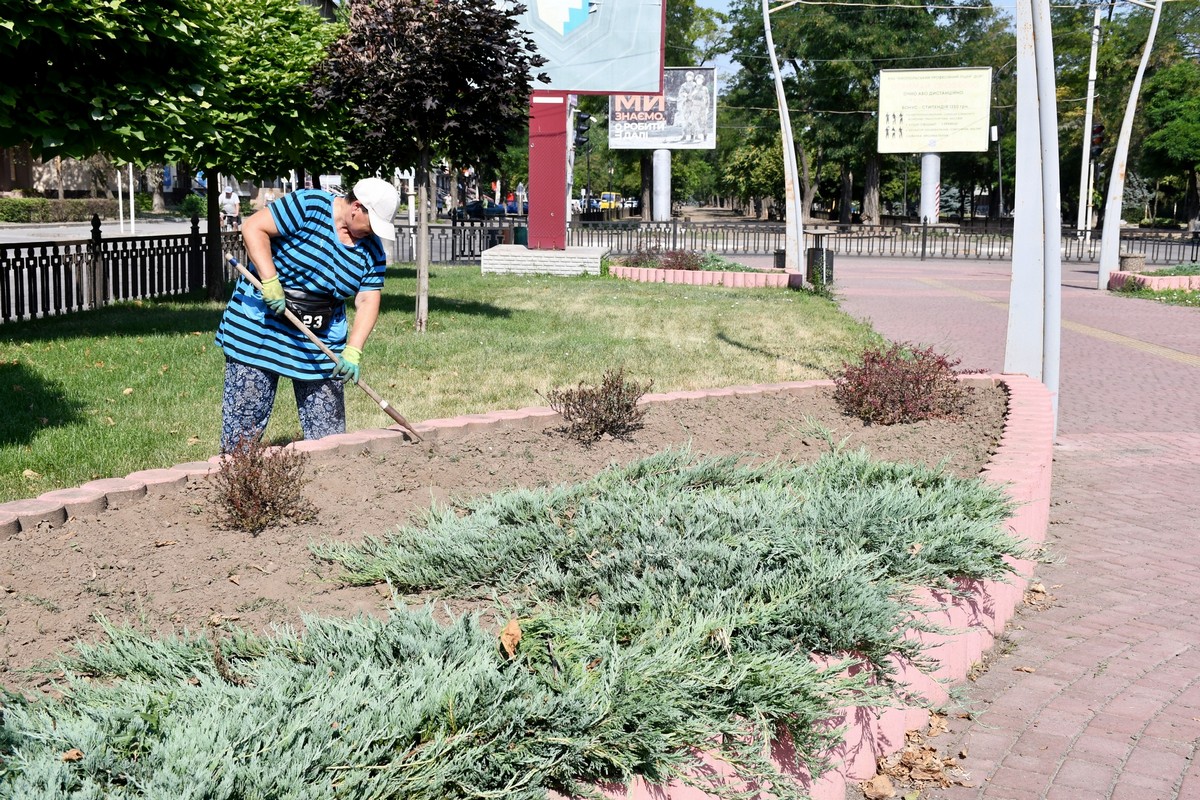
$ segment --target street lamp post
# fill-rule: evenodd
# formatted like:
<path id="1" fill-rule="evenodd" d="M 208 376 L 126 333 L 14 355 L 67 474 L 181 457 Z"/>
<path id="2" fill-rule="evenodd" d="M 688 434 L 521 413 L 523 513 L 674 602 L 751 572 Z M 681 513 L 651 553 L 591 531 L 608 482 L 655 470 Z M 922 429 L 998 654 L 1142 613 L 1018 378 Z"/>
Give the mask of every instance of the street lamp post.
<path id="1" fill-rule="evenodd" d="M 799 181 L 789 111 L 771 34 L 769 0 L 762 0 L 762 11 L 767 49 L 773 74 L 780 120 L 784 170 L 786 223 L 785 228 L 785 265 L 788 270 L 801 271 L 800 255 L 803 249 L 804 237 L 801 204 L 797 197 Z M 792 0 L 777 7 L 776 11 L 788 7 L 799 0 Z"/>
<path id="2" fill-rule="evenodd" d="M 1112 160 L 1107 197 L 1105 204 L 1097 287 L 1101 291 L 1106 290 L 1110 271 L 1119 266 L 1120 224 L 1128 151 L 1136 108 L 1142 82 L 1156 35 L 1162 8 L 1162 0 L 1155 0 L 1153 7 L 1140 0 L 1129 0 L 1136 5 L 1154 10 L 1144 51 L 1131 90 Z"/>

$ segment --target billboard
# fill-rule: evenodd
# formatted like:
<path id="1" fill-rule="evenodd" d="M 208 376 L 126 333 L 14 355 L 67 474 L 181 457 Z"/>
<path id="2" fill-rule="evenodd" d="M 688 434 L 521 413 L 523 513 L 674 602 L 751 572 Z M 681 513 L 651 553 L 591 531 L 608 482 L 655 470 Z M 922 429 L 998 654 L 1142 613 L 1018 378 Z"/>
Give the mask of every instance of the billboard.
<path id="1" fill-rule="evenodd" d="M 716 69 L 711 67 L 665 68 L 663 93 L 649 96 L 641 95 L 615 94 L 609 98 L 608 125 L 609 149 L 714 149 L 716 145 Z"/>
<path id="2" fill-rule="evenodd" d="M 520 27 L 533 38 L 537 50 L 548 62 L 534 73 L 545 72 L 551 79 L 550 85 L 536 82 L 533 88 L 540 91 L 555 91 L 585 94 L 640 93 L 658 93 L 662 91 L 665 33 L 665 0 L 528 0 L 526 10 L 519 18 Z"/>
<path id="3" fill-rule="evenodd" d="M 988 149 L 990 125 L 991 80 L 992 68 L 911 69 L 883 70 L 879 72 L 878 153 L 904 153 L 982 152 Z"/>

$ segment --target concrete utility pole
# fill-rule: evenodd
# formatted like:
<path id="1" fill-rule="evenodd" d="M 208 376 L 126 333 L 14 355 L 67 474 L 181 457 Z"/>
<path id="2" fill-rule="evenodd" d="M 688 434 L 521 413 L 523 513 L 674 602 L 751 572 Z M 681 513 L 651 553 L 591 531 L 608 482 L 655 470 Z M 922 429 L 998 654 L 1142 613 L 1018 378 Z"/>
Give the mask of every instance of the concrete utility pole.
<path id="1" fill-rule="evenodd" d="M 772 38 L 768 0 L 762 0 L 762 10 L 767 48 L 773 73 L 780 119 L 784 169 L 785 195 L 785 268 L 789 271 L 801 271 L 801 254 L 804 244 L 802 212 L 798 198 L 799 181 L 789 112 L 781 76 Z M 775 10 L 792 5 L 789 3 Z"/>
<path id="2" fill-rule="evenodd" d="M 1004 372 L 1025 374 L 1040 379 L 1052 393 L 1054 414 L 1057 421 L 1061 319 L 1061 220 L 1059 187 L 1056 93 L 1049 0 L 1017 0 L 1017 144 L 1012 281 L 1010 288 L 1009 318 Z"/>
<path id="3" fill-rule="evenodd" d="M 1153 6 L 1139 0 L 1128 0 L 1136 5 L 1146 8 L 1153 8 L 1153 15 L 1143 55 L 1133 83 L 1116 146 L 1104 214 L 1097 289 L 1106 290 L 1110 272 L 1119 266 L 1120 226 L 1129 143 L 1141 85 L 1155 38 L 1161 14 L 1162 0 L 1156 0 Z"/>

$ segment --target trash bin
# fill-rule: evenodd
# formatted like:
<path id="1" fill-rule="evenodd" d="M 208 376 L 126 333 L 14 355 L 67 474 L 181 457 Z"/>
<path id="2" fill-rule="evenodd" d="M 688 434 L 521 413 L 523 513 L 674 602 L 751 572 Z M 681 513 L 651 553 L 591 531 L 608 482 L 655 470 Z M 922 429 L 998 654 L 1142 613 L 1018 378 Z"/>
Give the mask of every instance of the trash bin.
<path id="1" fill-rule="evenodd" d="M 833 269 L 833 254 L 828 248 L 807 248 L 806 255 L 807 271 L 806 275 L 808 282 L 814 285 L 825 285 L 833 283 L 834 278 Z"/>
<path id="2" fill-rule="evenodd" d="M 776 249 L 774 252 L 774 268 L 777 269 L 782 270 L 786 269 L 786 251 L 782 249 Z"/>
<path id="3" fill-rule="evenodd" d="M 518 225 L 515 229 L 515 237 L 514 244 L 528 246 L 528 226 Z"/>

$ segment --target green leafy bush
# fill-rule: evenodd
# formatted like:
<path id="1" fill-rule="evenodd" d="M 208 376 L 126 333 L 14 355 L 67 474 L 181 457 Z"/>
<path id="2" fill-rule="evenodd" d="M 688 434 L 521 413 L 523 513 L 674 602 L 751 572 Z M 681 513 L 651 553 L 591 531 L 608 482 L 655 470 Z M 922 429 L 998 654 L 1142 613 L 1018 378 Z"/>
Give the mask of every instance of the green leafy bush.
<path id="1" fill-rule="evenodd" d="M 181 200 L 179 206 L 179 210 L 186 218 L 197 217 L 202 220 L 206 218 L 207 210 L 206 199 L 198 194 L 190 193 Z"/>
<path id="2" fill-rule="evenodd" d="M 93 216 L 112 219 L 118 216 L 117 203 L 116 199 L 90 198 L 66 199 L 62 200 L 43 198 L 0 198 L 0 222 L 24 223 L 65 222 L 90 222 Z"/>
<path id="3" fill-rule="evenodd" d="M 1183 223 L 1171 218 L 1154 217 L 1156 218 L 1143 218 L 1139 223 L 1139 227 L 1147 228 L 1173 230 L 1177 230 L 1183 227 Z"/>
<path id="4" fill-rule="evenodd" d="M 962 413 L 967 398 L 973 390 L 956 379 L 955 368 L 961 361 L 935 352 L 932 347 L 920 348 L 910 343 L 893 343 L 885 347 L 866 349 L 857 365 L 844 364 L 842 373 L 835 378 L 834 399 L 844 411 L 869 423 L 888 425 L 940 418 L 952 418 Z"/>
<path id="5" fill-rule="evenodd" d="M 638 406 L 638 400 L 652 387 L 652 381 L 642 385 L 626 378 L 623 367 L 606 371 L 598 385 L 591 386 L 581 382 L 574 388 L 552 388 L 543 396 L 553 410 L 559 413 L 567 423 L 566 431 L 569 436 L 584 442 L 592 442 L 606 434 L 616 437 L 625 435 L 639 425 L 645 414 L 645 409 Z"/>

